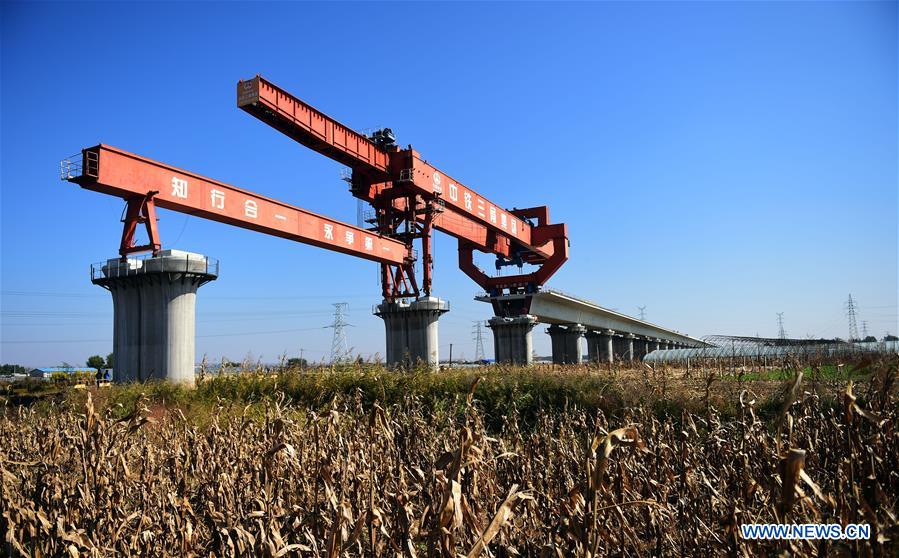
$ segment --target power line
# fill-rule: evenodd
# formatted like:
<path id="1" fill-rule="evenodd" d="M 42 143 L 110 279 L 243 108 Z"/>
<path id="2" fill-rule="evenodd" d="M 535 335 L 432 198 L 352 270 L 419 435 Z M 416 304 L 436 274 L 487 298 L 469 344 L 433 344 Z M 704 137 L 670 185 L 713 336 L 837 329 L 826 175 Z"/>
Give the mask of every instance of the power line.
<path id="1" fill-rule="evenodd" d="M 265 335 L 320 330 L 324 328 L 315 326 L 314 328 L 300 328 L 277 330 L 231 333 L 198 335 L 195 337 L 200 338 L 232 337 L 239 336 Z M 111 338 L 103 339 L 81 339 L 39 340 L 2 340 L 0 343 L 7 344 L 38 344 L 63 343 L 113 342 Z"/>
<path id="2" fill-rule="evenodd" d="M 218 295 L 204 296 L 203 300 L 283 300 L 288 299 L 305 300 L 317 300 L 339 298 L 364 298 L 371 299 L 369 295 L 346 294 L 337 293 L 333 294 L 308 295 L 286 296 L 236 296 Z M 0 293 L 4 296 L 17 296 L 41 298 L 100 298 L 109 299 L 109 294 L 99 292 L 95 293 L 57 292 L 32 291 L 2 290 Z"/>
<path id="3" fill-rule="evenodd" d="M 332 364 L 346 361 L 349 357 L 349 352 L 346 334 L 346 328 L 349 324 L 346 321 L 346 313 L 348 309 L 348 303 L 343 302 L 331 304 L 335 307 L 334 316 L 334 321 L 330 326 L 326 326 L 334 329 L 332 341 L 330 359 Z"/>
<path id="4" fill-rule="evenodd" d="M 485 354 L 483 340 L 483 332 L 482 328 L 483 322 L 479 320 L 474 322 L 472 333 L 473 340 L 475 343 L 475 360 L 480 361 L 485 359 Z"/>

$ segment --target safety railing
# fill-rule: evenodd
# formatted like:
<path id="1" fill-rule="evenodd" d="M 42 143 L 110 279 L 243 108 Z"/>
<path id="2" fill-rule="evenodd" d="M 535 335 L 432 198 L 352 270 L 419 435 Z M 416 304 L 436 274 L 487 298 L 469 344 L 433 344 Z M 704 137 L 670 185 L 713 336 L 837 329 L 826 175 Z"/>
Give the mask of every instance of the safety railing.
<path id="1" fill-rule="evenodd" d="M 60 181 L 66 181 L 81 176 L 83 168 L 83 158 L 81 153 L 65 158 L 60 161 Z"/>
<path id="2" fill-rule="evenodd" d="M 174 255 L 148 255 L 116 259 L 91 264 L 90 268 L 91 280 L 96 281 L 157 273 L 186 273 L 218 277 L 219 273 L 220 261 L 214 258 L 187 253 Z"/>
<path id="3" fill-rule="evenodd" d="M 451 306 L 450 301 L 445 299 L 439 298 L 440 306 L 440 311 L 451 311 Z M 379 307 L 384 303 L 378 304 L 373 304 L 371 308 L 374 315 L 379 315 L 380 313 Z M 405 301 L 407 302 L 402 303 L 403 307 L 407 307 L 414 301 Z M 415 302 L 419 304 L 426 303 L 427 299 L 423 300 L 425 301 L 419 300 L 413 302 Z M 419 308 L 422 310 L 426 310 L 428 308 Z"/>
<path id="4" fill-rule="evenodd" d="M 99 157 L 98 153 L 91 151 L 84 151 L 77 154 L 65 158 L 60 161 L 60 180 L 66 181 L 83 176 L 98 176 Z"/>

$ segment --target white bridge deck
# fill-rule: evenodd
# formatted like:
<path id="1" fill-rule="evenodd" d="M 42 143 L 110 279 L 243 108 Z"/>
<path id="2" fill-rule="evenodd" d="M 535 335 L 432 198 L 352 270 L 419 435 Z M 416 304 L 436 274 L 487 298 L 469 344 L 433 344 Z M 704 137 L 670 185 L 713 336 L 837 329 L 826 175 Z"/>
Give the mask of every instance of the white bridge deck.
<path id="1" fill-rule="evenodd" d="M 476 300 L 487 302 L 531 298 L 530 303 L 529 314 L 535 316 L 541 323 L 565 325 L 570 324 L 580 324 L 592 331 L 612 330 L 617 333 L 632 334 L 645 338 L 680 343 L 690 347 L 706 347 L 711 346 L 700 339 L 604 308 L 594 303 L 552 290 L 546 290 L 528 295 L 524 294 L 506 295 L 492 298 L 486 295 L 478 296 Z"/>

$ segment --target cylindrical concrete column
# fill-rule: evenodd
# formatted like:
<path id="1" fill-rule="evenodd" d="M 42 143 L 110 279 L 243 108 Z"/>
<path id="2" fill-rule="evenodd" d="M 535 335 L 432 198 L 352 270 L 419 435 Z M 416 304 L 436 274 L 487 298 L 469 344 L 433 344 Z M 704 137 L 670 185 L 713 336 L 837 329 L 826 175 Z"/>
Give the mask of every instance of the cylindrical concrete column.
<path id="1" fill-rule="evenodd" d="M 439 347 L 438 324 L 439 317 L 450 309 L 447 301 L 434 297 L 423 297 L 411 302 L 402 301 L 390 302 L 386 301 L 376 307 L 374 314 L 382 318 L 385 322 L 386 344 L 386 361 L 389 366 L 409 366 L 419 363 L 426 364 L 429 368 L 436 369 L 439 363 Z"/>
<path id="2" fill-rule="evenodd" d="M 636 338 L 634 341 L 635 356 L 634 358 L 639 361 L 643 359 L 647 352 L 646 340 L 641 338 Z"/>
<path id="3" fill-rule="evenodd" d="M 565 343 L 565 336 L 567 333 L 566 328 L 553 324 L 547 328 L 546 333 L 551 337 L 551 342 L 552 362 L 555 364 L 566 364 Z"/>
<path id="4" fill-rule="evenodd" d="M 586 332 L 586 328 L 582 325 L 578 324 L 573 324 L 568 327 L 568 334 L 566 337 L 566 358 L 569 364 L 581 364 L 584 359 L 583 343 L 582 340 Z"/>
<path id="5" fill-rule="evenodd" d="M 579 324 L 572 324 L 567 326 L 555 325 L 555 324 L 546 329 L 551 338 L 553 364 L 579 364 L 583 362 L 584 352 L 582 346 L 581 340 L 586 332 L 586 328 Z"/>
<path id="6" fill-rule="evenodd" d="M 193 385 L 195 362 L 195 309 L 197 288 L 218 277 L 218 262 L 201 255 L 167 249 L 152 257 L 116 259 L 92 266 L 92 282 L 109 290 L 113 296 L 114 316 L 113 349 L 113 375 L 116 382 L 159 380 L 167 380 Z"/>
<path id="7" fill-rule="evenodd" d="M 601 359 L 606 362 L 610 363 L 614 363 L 614 348 L 613 337 L 615 333 L 614 330 L 607 330 L 602 330 L 601 353 Z"/>
<path id="8" fill-rule="evenodd" d="M 113 304 L 113 371 L 114 381 L 128 381 L 127 371 L 138 371 L 140 366 L 140 333 L 141 329 L 140 310 L 140 288 L 138 283 L 123 281 L 114 281 L 106 285 L 112 296 Z"/>
<path id="9" fill-rule="evenodd" d="M 532 331 L 537 322 L 537 317 L 529 315 L 525 315 L 512 318 L 494 317 L 489 320 L 488 327 L 492 330 L 494 339 L 494 355 L 497 363 L 509 363 L 523 365 L 531 365 L 533 361 L 533 338 Z"/>
<path id="10" fill-rule="evenodd" d="M 627 346 L 626 360 L 631 361 L 631 362 L 635 360 L 635 346 L 634 348 L 635 334 L 627 334 L 626 338 Z"/>
<path id="11" fill-rule="evenodd" d="M 595 331 L 587 331 L 585 335 L 587 347 L 587 359 L 591 362 L 600 362 L 600 345 L 602 338 L 601 334 Z"/>

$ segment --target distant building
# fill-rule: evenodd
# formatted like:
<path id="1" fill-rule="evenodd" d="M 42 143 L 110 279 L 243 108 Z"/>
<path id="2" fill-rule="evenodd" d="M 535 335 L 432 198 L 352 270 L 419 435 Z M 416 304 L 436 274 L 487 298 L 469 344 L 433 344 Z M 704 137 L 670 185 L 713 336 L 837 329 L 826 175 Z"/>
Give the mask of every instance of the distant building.
<path id="1" fill-rule="evenodd" d="M 93 376 L 96 374 L 97 370 L 94 368 L 72 367 L 45 367 L 33 369 L 29 374 L 30 377 L 35 378 L 50 380 L 55 373 L 63 373 L 67 375 L 80 374 L 87 374 Z M 111 375 L 112 369 L 101 369 L 101 372 L 105 374 L 106 370 L 109 370 Z"/>

